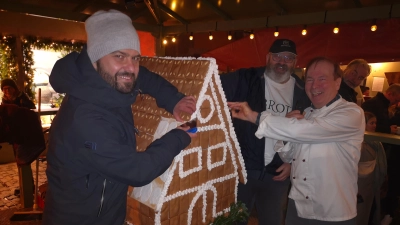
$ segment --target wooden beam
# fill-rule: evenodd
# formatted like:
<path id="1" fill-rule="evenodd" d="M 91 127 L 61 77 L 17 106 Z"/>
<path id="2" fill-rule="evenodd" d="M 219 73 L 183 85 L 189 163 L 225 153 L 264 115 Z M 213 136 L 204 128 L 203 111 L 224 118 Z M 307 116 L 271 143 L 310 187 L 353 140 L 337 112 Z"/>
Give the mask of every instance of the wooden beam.
<path id="1" fill-rule="evenodd" d="M 207 0 L 202 0 L 202 2 L 215 12 L 215 13 L 221 17 L 225 20 L 232 20 L 231 16 L 228 15 L 228 14 L 221 10 L 216 6 Z"/>
<path id="2" fill-rule="evenodd" d="M 79 21 L 81 22 L 86 20 L 90 15 L 82 14 L 83 13 L 70 12 L 52 9 L 47 9 L 39 6 L 27 4 L 16 3 L 9 1 L 0 1 L 0 9 L 11 12 L 30 14 L 35 15 L 39 15 L 44 17 L 57 18 L 74 21 Z"/>
<path id="3" fill-rule="evenodd" d="M 82 1 L 81 4 L 80 4 L 73 9 L 73 12 L 79 12 L 79 13 L 83 11 L 87 8 L 92 4 L 96 2 L 98 0 L 84 0 L 86 1 Z"/>
<path id="4" fill-rule="evenodd" d="M 320 24 L 342 22 L 351 22 L 368 21 L 374 19 L 385 19 L 397 17 L 400 17 L 400 4 L 394 4 L 393 7 L 390 5 L 386 5 L 371 7 L 367 7 L 351 9 L 322 12 L 318 12 L 302 14 L 296 14 L 256 18 L 239 20 L 221 21 L 217 21 L 217 31 L 245 30 L 252 29 L 262 29 L 266 27 L 273 27 L 280 26 L 278 27 L 288 26 Z M 201 23 L 192 23 L 187 25 L 169 26 L 164 27 L 164 35 L 191 32 L 207 32 L 215 30 L 215 22 L 205 22 Z M 391 15 L 391 7 L 393 9 Z"/>
<path id="5" fill-rule="evenodd" d="M 148 9 L 153 16 L 153 17 L 155 20 L 157 24 L 162 24 L 161 20 L 159 16 L 155 11 L 154 6 L 153 8 L 152 4 L 150 0 L 144 0 L 145 3 Z"/>
<path id="6" fill-rule="evenodd" d="M 280 0 L 272 0 L 273 7 L 274 7 L 278 14 L 278 15 L 282 15 L 286 14 L 287 10 L 283 7 L 279 1 Z"/>
<path id="7" fill-rule="evenodd" d="M 160 9 L 161 10 L 167 14 L 180 22 L 180 23 L 185 24 L 189 24 L 189 22 L 178 14 L 173 11 L 165 5 L 162 3 L 158 1 L 158 3 L 157 3 Z"/>

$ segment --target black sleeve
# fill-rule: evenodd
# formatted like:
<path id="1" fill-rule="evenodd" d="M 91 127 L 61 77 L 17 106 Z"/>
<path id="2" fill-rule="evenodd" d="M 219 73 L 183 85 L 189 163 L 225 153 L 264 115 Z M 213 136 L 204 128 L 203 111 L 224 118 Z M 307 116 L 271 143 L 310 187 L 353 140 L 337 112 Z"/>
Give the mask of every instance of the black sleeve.
<path id="1" fill-rule="evenodd" d="M 185 95 L 179 92 L 178 92 L 177 88 L 165 79 L 159 75 L 150 71 L 146 68 L 141 66 L 139 71 L 138 82 L 139 88 L 144 94 L 148 94 L 155 98 L 158 106 L 163 108 L 167 110 L 168 112 L 172 113 L 175 106 Z"/>
<path id="2" fill-rule="evenodd" d="M 136 187 L 146 185 L 159 176 L 170 166 L 173 161 L 175 156 L 179 154 L 181 150 L 187 147 L 190 143 L 191 139 L 185 131 L 177 129 L 172 130 L 153 142 L 144 152 L 137 152 L 135 146 L 127 144 L 123 139 L 123 132 L 121 128 L 100 114 L 83 110 L 79 113 L 80 117 L 75 119 L 72 128 L 73 137 L 79 137 L 79 140 L 76 139 L 73 141 L 82 143 L 77 151 L 79 155 L 78 159 L 88 163 L 100 173 L 109 179 L 134 186 Z M 90 140 L 91 143 L 96 143 L 96 148 L 92 149 L 85 148 L 83 144 L 85 140 Z"/>

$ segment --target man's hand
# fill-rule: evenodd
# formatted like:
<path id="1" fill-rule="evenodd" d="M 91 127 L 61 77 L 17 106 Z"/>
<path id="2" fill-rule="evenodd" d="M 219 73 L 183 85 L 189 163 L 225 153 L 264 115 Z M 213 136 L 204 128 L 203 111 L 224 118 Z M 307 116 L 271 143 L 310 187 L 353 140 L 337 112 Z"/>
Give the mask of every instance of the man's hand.
<path id="1" fill-rule="evenodd" d="M 291 165 L 288 163 L 284 163 L 275 171 L 278 172 L 282 172 L 278 175 L 273 177 L 273 180 L 276 181 L 282 181 L 286 180 L 289 176 L 291 171 Z"/>
<path id="2" fill-rule="evenodd" d="M 187 113 L 191 115 L 196 109 L 196 99 L 192 96 L 187 96 L 183 98 L 175 105 L 175 106 L 173 110 L 173 114 L 176 120 L 180 122 L 183 122 L 182 118 L 180 116 L 181 113 L 183 112 Z"/>
<path id="3" fill-rule="evenodd" d="M 287 119 L 288 118 L 292 118 L 303 119 L 304 117 L 304 116 L 301 112 L 300 114 L 300 110 L 294 110 L 286 114 Z"/>
<path id="4" fill-rule="evenodd" d="M 178 126 L 177 129 L 182 129 L 180 130 L 189 131 L 187 130 L 192 129 L 188 126 Z M 195 133 L 187 132 L 188 135 L 192 138 L 197 137 L 197 134 Z"/>
<path id="5" fill-rule="evenodd" d="M 228 107 L 231 109 L 232 117 L 247 121 L 254 123 L 255 123 L 258 115 L 258 112 L 253 111 L 249 106 L 247 102 L 228 102 Z"/>

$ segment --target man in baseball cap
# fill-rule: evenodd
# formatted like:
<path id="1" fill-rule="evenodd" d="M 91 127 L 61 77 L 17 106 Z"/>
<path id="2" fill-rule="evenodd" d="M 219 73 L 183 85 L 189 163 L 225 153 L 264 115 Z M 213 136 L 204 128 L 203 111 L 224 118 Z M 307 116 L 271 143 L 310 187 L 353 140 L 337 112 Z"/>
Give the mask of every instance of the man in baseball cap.
<path id="1" fill-rule="evenodd" d="M 243 69 L 230 73 L 221 76 L 221 80 L 228 102 L 246 101 L 252 110 L 259 112 L 267 111 L 277 116 L 285 117 L 287 113 L 295 109 L 303 109 L 310 105 L 310 102 L 304 91 L 304 82 L 293 74 L 297 58 L 296 44 L 292 41 L 287 39 L 277 39 L 272 44 L 266 57 L 266 66 L 257 68 Z M 280 225 L 284 223 L 284 218 L 290 181 L 288 178 L 290 174 L 291 166 L 289 163 L 283 163 L 278 153 L 273 150 L 278 140 L 267 138 L 258 139 L 254 134 L 258 127 L 258 123 L 254 124 L 234 119 L 233 123 L 238 137 L 248 176 L 248 182 L 244 184 L 239 183 L 237 200 L 243 202 L 250 211 L 256 206 L 258 213 L 258 220 L 260 225 Z"/>

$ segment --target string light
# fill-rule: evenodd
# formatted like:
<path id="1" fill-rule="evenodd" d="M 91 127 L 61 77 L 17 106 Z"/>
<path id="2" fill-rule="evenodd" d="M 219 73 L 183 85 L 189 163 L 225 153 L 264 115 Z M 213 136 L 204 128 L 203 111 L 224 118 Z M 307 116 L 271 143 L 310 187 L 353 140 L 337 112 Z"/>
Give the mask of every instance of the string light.
<path id="1" fill-rule="evenodd" d="M 333 30 L 334 35 L 335 34 L 339 33 L 339 23 L 337 23 Z"/>
<path id="2" fill-rule="evenodd" d="M 254 34 L 252 30 L 249 37 L 250 39 L 254 39 Z"/>
<path id="3" fill-rule="evenodd" d="M 172 42 L 175 43 L 176 42 L 176 38 L 174 37 L 172 37 Z"/>
<path id="4" fill-rule="evenodd" d="M 376 20 L 374 19 L 373 21 L 373 25 L 371 27 L 371 31 L 373 31 L 373 32 L 377 30 Z"/>
<path id="5" fill-rule="evenodd" d="M 168 42 L 164 37 L 163 42 L 163 43 L 165 46 Z"/>
<path id="6" fill-rule="evenodd" d="M 189 38 L 189 40 L 193 40 L 193 33 L 191 31 Z"/>
<path id="7" fill-rule="evenodd" d="M 227 36 L 228 40 L 232 40 L 232 36 L 230 31 L 229 30 L 228 37 Z"/>
<path id="8" fill-rule="evenodd" d="M 303 32 L 301 32 L 304 37 L 307 33 L 307 28 L 306 30 L 307 26 L 305 24 L 302 31 Z"/>
<path id="9" fill-rule="evenodd" d="M 213 40 L 213 36 L 211 32 L 209 32 L 209 40 Z"/>
<path id="10" fill-rule="evenodd" d="M 277 37 L 279 36 L 279 31 L 277 26 L 276 29 L 274 33 L 274 36 Z"/>

